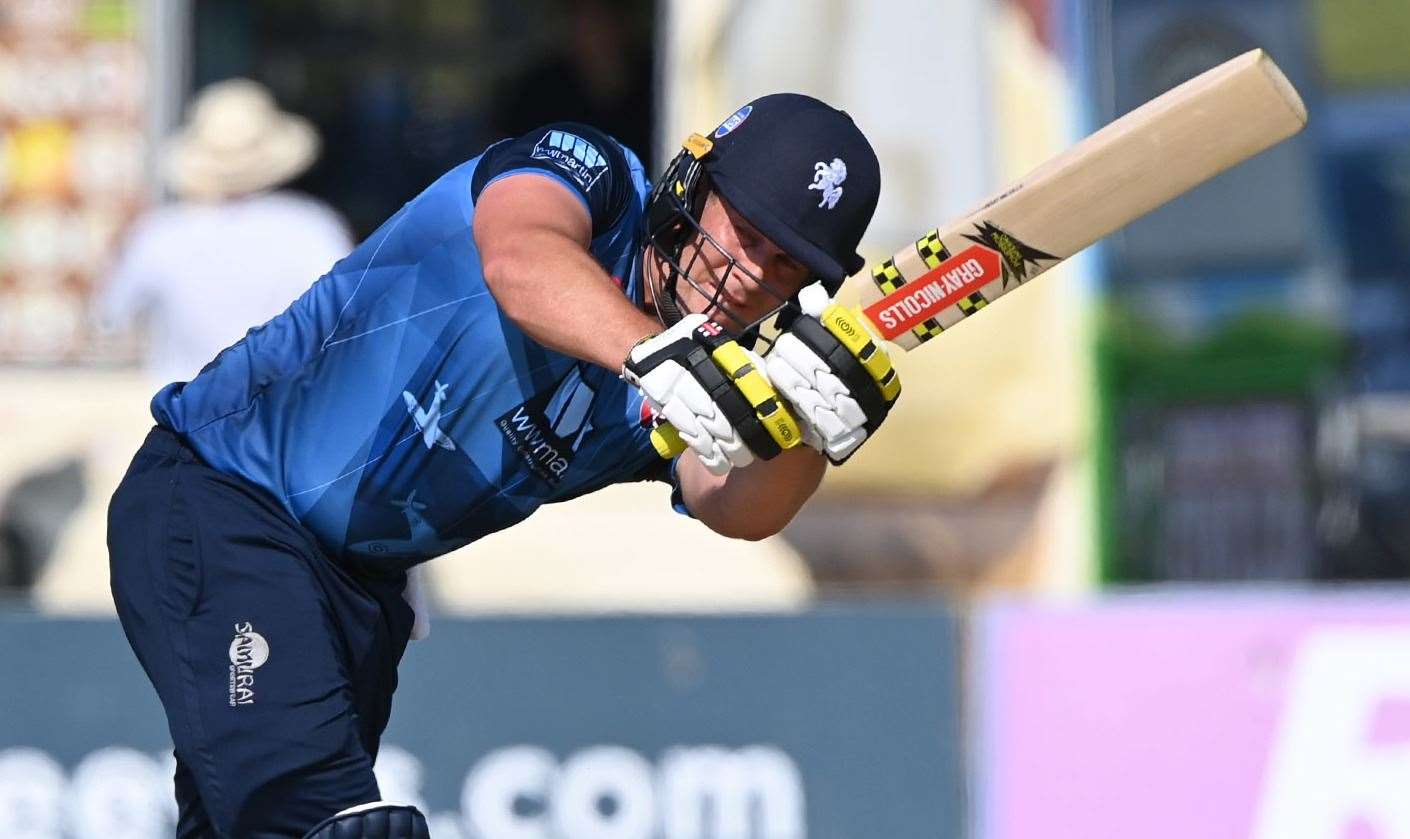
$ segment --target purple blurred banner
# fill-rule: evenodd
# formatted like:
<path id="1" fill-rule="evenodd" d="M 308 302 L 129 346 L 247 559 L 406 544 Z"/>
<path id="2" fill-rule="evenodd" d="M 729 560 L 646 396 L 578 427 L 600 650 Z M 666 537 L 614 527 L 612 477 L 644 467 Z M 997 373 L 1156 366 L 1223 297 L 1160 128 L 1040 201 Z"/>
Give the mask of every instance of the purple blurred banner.
<path id="1" fill-rule="evenodd" d="M 1410 591 L 1391 590 L 1356 594 L 1122 596 L 1071 607 L 1000 606 L 989 611 L 977 625 L 975 667 L 976 759 L 980 787 L 975 814 L 979 839 L 1140 837 L 1144 839 L 1325 837 L 1329 839 L 1394 839 L 1410 836 Z"/>

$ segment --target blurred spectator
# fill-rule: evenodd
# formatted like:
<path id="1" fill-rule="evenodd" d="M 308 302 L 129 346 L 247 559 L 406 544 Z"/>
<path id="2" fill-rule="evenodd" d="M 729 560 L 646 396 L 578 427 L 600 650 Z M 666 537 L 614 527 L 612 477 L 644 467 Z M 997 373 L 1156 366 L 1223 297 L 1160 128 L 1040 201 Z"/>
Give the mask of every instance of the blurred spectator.
<path id="1" fill-rule="evenodd" d="M 156 209 L 137 221 L 97 303 L 99 317 L 110 327 L 124 328 L 145 317 L 149 333 L 146 368 L 157 383 L 190 379 L 222 349 L 237 340 L 250 326 L 260 324 L 281 311 L 353 247 L 344 222 L 331 208 L 311 198 L 273 189 L 304 172 L 318 156 L 319 140 L 314 128 L 301 117 L 281 112 L 266 88 L 247 79 L 232 79 L 208 86 L 196 99 L 187 122 L 169 142 L 163 162 L 165 179 L 179 201 Z"/>
<path id="2" fill-rule="evenodd" d="M 501 85 L 494 110 L 494 126 L 501 136 L 516 136 L 552 121 L 567 120 L 599 126 L 637 153 L 652 171 L 653 63 L 649 33 L 639 35 L 632 29 L 648 17 L 632 11 L 632 4 L 602 0 L 579 0 L 561 3 L 565 31 L 553 41 L 558 49 L 529 67 L 523 74 Z"/>

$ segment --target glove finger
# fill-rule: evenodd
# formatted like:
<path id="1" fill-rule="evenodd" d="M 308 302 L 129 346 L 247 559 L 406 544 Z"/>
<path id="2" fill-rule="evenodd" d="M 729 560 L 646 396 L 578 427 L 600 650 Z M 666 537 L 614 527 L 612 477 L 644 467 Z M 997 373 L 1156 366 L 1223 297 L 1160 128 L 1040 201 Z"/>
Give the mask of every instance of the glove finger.
<path id="1" fill-rule="evenodd" d="M 828 408 L 821 408 L 811 415 L 813 422 L 822 438 L 829 444 L 834 440 L 844 438 L 853 430 L 854 426 L 850 426 L 845 422 L 832 410 Z"/>
<path id="2" fill-rule="evenodd" d="M 777 356 L 779 361 L 791 366 L 803 376 L 810 379 L 822 372 L 829 370 L 828 366 L 824 360 L 792 333 L 785 333 L 777 338 L 773 351 L 768 355 L 771 359 Z"/>
<path id="3" fill-rule="evenodd" d="M 727 443 L 722 441 L 719 446 L 733 468 L 740 468 L 750 465 L 755 459 L 753 453 L 739 438 Z"/>
<path id="4" fill-rule="evenodd" d="M 811 416 L 815 411 L 828 405 L 828 398 L 817 388 L 818 376 L 827 375 L 825 366 L 813 352 L 790 335 L 786 335 L 782 338 L 792 338 L 792 343 L 784 342 L 782 349 L 769 355 L 767 371 L 776 388 L 805 416 Z"/>
<path id="5" fill-rule="evenodd" d="M 847 395 L 837 397 L 833 402 L 833 407 L 840 420 L 850 428 L 860 428 L 866 425 L 867 421 L 866 415 L 856 400 Z"/>
<path id="6" fill-rule="evenodd" d="M 813 418 L 818 412 L 827 410 L 827 405 L 816 391 L 801 380 L 798 385 L 780 386 L 778 390 L 799 422 L 802 442 L 812 448 L 822 450 L 822 440 Z"/>
<path id="7" fill-rule="evenodd" d="M 723 447 L 732 447 L 736 445 L 743 445 L 742 441 L 736 430 L 728 421 L 721 412 L 716 412 L 714 416 L 708 417 L 698 417 L 700 426 L 710 434 L 717 444 Z"/>
<path id="8" fill-rule="evenodd" d="M 677 395 L 680 403 L 689 407 L 697 427 L 711 438 L 712 445 L 725 454 L 732 465 L 739 466 L 748 465 L 753 459 L 753 455 L 736 428 L 731 424 L 725 414 L 706 394 L 703 388 L 693 381 L 688 385 L 678 388 Z"/>
<path id="9" fill-rule="evenodd" d="M 831 301 L 831 297 L 823 283 L 818 281 L 800 290 L 798 296 L 800 306 L 806 314 L 816 318 L 820 317 Z"/>
<path id="10" fill-rule="evenodd" d="M 810 419 L 817 413 L 821 411 L 827 411 L 832 408 L 815 389 L 807 386 L 791 388 L 784 395 L 794 407 L 798 413 Z"/>
<path id="11" fill-rule="evenodd" d="M 717 448 L 711 455 L 707 456 L 703 455 L 699 455 L 699 460 L 712 475 L 718 476 L 722 476 L 728 473 L 733 467 L 733 465 L 725 454 Z"/>
<path id="12" fill-rule="evenodd" d="M 691 376 L 686 376 L 676 385 L 673 396 L 697 415 L 702 422 L 712 420 L 721 413 L 714 401 L 696 379 Z"/>
<path id="13" fill-rule="evenodd" d="M 825 445 L 825 450 L 828 455 L 835 460 L 843 460 L 859 447 L 867 439 L 868 433 L 864 428 L 858 428 L 851 433 L 835 440 L 829 440 Z"/>
<path id="14" fill-rule="evenodd" d="M 659 365 L 644 376 L 638 378 L 634 383 L 646 396 L 659 404 L 668 401 L 677 382 L 681 376 L 685 374 L 684 368 L 679 364 L 672 362 L 667 362 Z"/>
<path id="15" fill-rule="evenodd" d="M 824 451 L 824 436 L 818 424 L 818 415 L 828 413 L 831 406 L 815 386 L 817 375 L 826 370 L 820 358 L 793 335 L 786 334 L 780 337 L 774 348 L 766 358 L 766 370 L 771 381 L 799 418 L 803 444 L 819 451 Z M 841 432 L 845 430 L 835 423 L 829 427 L 832 432 Z"/>
<path id="16" fill-rule="evenodd" d="M 796 367 L 784 359 L 771 354 L 766 362 L 765 370 L 770 380 L 778 391 L 787 395 L 790 391 L 801 390 L 812 390 L 811 383 L 798 371 Z"/>
<path id="17" fill-rule="evenodd" d="M 714 435 L 702 425 L 698 416 L 680 401 L 671 399 L 661 408 L 661 415 L 674 426 L 684 442 L 701 457 L 714 456 L 716 448 Z"/>
<path id="18" fill-rule="evenodd" d="M 819 373 L 815 382 L 815 386 L 819 393 L 827 400 L 831 402 L 841 397 L 851 397 L 851 391 L 845 383 L 830 371 L 824 371 Z"/>

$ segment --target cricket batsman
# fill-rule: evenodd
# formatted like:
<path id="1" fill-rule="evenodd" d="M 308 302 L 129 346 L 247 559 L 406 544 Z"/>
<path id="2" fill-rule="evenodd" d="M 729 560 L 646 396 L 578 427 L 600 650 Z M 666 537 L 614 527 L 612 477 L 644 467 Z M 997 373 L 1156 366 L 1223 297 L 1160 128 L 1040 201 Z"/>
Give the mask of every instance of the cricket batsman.
<path id="1" fill-rule="evenodd" d="M 779 532 L 815 491 L 829 461 L 841 463 L 878 429 L 900 389 L 886 352 L 844 317 L 819 318 L 841 281 L 864 265 L 856 249 L 877 205 L 880 177 L 874 150 L 848 115 L 806 95 L 775 94 L 745 104 L 707 136 L 693 135 L 653 189 L 635 153 L 593 127 L 563 122 L 497 143 L 429 185 L 283 312 L 220 353 L 192 381 L 169 384 L 151 400 L 156 422 L 111 501 L 109 529 L 112 592 L 123 629 L 165 709 L 175 748 L 179 837 L 425 838 L 426 819 L 413 808 L 382 801 L 372 769 L 406 645 L 420 624 L 407 594 L 413 566 L 523 520 L 540 507 L 625 481 L 669 482 L 675 509 L 726 536 L 757 540 Z M 686 452 L 652 441 L 655 423 L 670 422 Z"/>

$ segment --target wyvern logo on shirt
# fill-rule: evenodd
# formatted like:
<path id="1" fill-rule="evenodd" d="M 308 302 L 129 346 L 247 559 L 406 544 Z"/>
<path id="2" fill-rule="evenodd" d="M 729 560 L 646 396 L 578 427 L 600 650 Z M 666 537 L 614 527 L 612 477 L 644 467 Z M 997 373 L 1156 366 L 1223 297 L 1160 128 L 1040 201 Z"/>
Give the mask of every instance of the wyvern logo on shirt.
<path id="1" fill-rule="evenodd" d="M 591 143 L 571 133 L 558 130 L 550 130 L 538 142 L 531 154 L 532 158 L 546 160 L 563 170 L 585 191 L 590 191 L 608 167 L 607 158 Z"/>
<path id="2" fill-rule="evenodd" d="M 558 485 L 567 471 L 582 441 L 592 428 L 590 417 L 595 391 L 582 377 L 580 368 L 575 366 L 551 392 L 536 395 L 497 419 L 496 424 L 510 445 L 529 469 L 539 478 L 554 486 Z"/>

